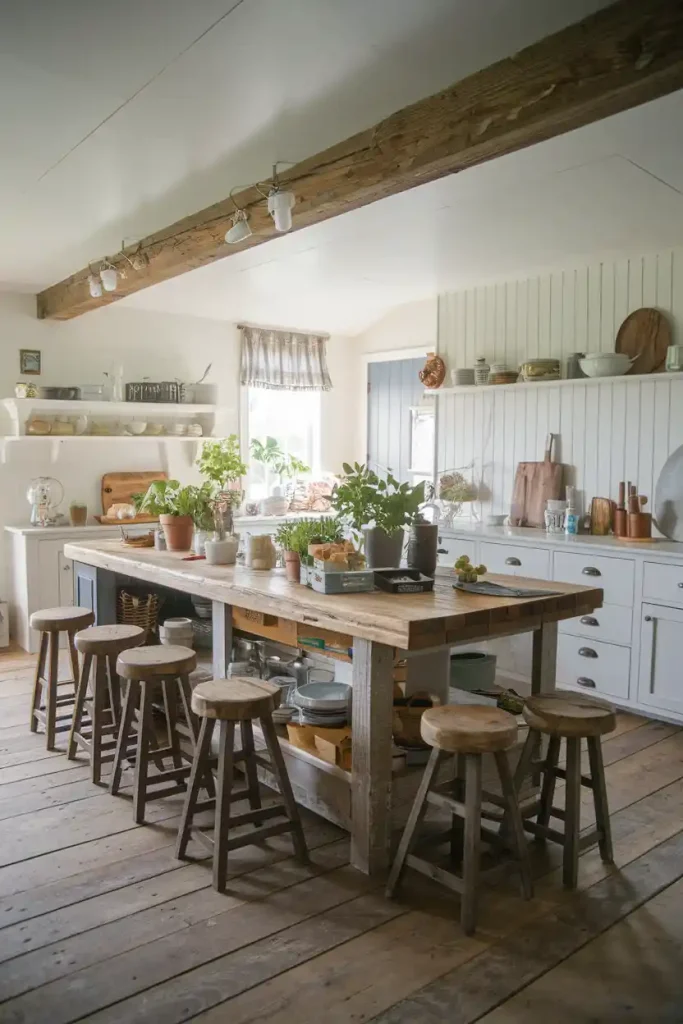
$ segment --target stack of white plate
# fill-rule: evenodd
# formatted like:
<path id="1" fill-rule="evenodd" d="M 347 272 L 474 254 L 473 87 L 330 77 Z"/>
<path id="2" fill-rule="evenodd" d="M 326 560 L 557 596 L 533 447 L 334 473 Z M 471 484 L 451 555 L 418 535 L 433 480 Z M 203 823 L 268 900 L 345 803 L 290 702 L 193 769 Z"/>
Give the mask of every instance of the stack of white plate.
<path id="1" fill-rule="evenodd" d="M 300 709 L 300 722 L 306 724 L 333 727 L 345 725 L 348 719 L 351 688 L 347 683 L 335 682 L 308 683 L 299 686 L 291 696 L 291 703 Z"/>
<path id="2" fill-rule="evenodd" d="M 273 676 L 268 681 L 279 687 L 281 692 L 280 704 L 272 714 L 273 721 L 277 724 L 284 724 L 292 719 L 298 712 L 298 708 L 292 706 L 292 697 L 296 686 L 296 682 L 294 678 L 290 676 Z"/>

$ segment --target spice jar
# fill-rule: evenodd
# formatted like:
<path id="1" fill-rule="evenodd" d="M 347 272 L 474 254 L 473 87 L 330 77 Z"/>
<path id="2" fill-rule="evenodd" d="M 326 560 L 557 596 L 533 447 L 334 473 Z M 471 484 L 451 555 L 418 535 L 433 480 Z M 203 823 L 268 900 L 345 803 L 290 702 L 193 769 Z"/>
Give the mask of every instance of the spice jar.
<path id="1" fill-rule="evenodd" d="M 566 501 L 555 499 L 548 499 L 546 503 L 546 508 L 544 512 L 544 518 L 546 531 L 550 533 L 563 533 L 565 525 L 565 517 L 567 505 Z"/>

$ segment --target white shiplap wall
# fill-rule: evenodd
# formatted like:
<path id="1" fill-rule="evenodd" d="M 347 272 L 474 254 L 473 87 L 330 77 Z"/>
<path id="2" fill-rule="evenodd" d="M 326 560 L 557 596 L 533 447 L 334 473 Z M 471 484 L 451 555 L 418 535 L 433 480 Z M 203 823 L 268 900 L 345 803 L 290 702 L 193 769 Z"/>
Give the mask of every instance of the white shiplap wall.
<path id="1" fill-rule="evenodd" d="M 620 479 L 636 481 L 641 492 L 652 496 L 654 483 L 668 454 L 683 443 L 683 381 L 656 375 L 650 381 L 622 379 L 601 384 L 530 387 L 521 390 L 475 389 L 471 392 L 438 398 L 438 472 L 473 464 L 472 475 L 481 488 L 483 512 L 508 512 L 517 462 L 542 458 L 544 438 L 549 431 L 561 436 L 556 458 L 572 467 L 573 480 L 587 509 L 592 495 L 615 497 Z M 526 358 L 553 356 L 564 361 L 571 352 L 613 351 L 617 329 L 629 312 L 642 306 L 654 306 L 669 314 L 675 343 L 683 343 L 683 248 L 611 262 L 604 262 L 440 296 L 439 306 L 438 348 L 449 368 L 473 365 L 478 355 L 516 367 Z"/>

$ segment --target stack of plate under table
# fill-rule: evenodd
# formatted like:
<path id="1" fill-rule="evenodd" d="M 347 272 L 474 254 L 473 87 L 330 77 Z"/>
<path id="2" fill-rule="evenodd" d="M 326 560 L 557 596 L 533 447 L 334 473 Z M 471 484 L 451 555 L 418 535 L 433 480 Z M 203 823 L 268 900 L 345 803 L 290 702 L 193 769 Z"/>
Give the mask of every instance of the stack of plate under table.
<path id="1" fill-rule="evenodd" d="M 307 683 L 300 686 L 289 697 L 291 703 L 300 710 L 300 720 L 302 724 L 336 727 L 345 725 L 348 719 L 351 693 L 351 686 L 345 683 L 335 681 Z"/>

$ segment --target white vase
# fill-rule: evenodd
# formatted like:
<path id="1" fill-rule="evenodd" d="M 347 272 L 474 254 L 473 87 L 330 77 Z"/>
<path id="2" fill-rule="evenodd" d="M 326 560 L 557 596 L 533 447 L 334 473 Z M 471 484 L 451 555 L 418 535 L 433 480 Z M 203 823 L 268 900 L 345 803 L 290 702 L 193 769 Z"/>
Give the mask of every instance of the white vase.
<path id="1" fill-rule="evenodd" d="M 208 563 L 214 565 L 230 565 L 235 564 L 238 546 L 238 540 L 233 537 L 229 537 L 222 540 L 206 540 L 205 545 L 205 556 Z"/>

